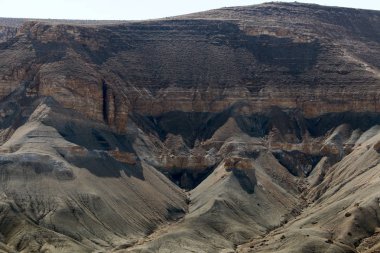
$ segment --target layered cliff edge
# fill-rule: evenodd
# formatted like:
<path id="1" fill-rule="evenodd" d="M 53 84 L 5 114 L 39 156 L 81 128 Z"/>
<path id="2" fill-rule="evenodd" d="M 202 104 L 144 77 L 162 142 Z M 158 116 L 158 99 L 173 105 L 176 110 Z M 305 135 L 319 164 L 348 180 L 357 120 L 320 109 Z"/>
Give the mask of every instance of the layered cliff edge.
<path id="1" fill-rule="evenodd" d="M 0 252 L 289 252 L 375 252 L 379 250 L 380 208 L 379 202 L 380 114 L 379 102 L 380 72 L 380 12 L 294 3 L 269 3 L 260 5 L 226 8 L 165 19 L 134 22 L 109 21 L 105 22 L 55 21 L 0 19 Z"/>

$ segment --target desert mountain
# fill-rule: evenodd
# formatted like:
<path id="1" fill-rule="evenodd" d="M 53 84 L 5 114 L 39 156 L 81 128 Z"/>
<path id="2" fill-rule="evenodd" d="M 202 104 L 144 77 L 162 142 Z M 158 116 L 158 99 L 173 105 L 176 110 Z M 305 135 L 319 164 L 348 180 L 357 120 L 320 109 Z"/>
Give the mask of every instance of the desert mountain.
<path id="1" fill-rule="evenodd" d="M 226 8 L 165 19 L 133 22 L 0 19 L 0 252 L 225 252 L 357 252 L 374 253 L 380 250 L 380 12 L 294 3 L 269 3 L 255 6 Z"/>

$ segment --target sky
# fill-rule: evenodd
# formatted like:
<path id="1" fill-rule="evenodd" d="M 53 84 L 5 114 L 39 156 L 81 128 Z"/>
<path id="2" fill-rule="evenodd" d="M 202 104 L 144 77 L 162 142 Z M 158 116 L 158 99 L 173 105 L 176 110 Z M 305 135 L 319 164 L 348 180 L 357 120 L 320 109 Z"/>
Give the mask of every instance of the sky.
<path id="1" fill-rule="evenodd" d="M 250 0 L 0 0 L 0 17 L 46 18 L 59 19 L 80 19 L 103 20 L 136 20 L 160 18 L 190 13 L 229 6 L 239 6 L 257 4 L 270 1 Z M 380 0 L 299 0 L 299 2 L 314 3 L 324 5 L 380 10 Z M 285 2 L 293 2 L 294 1 L 283 1 Z"/>

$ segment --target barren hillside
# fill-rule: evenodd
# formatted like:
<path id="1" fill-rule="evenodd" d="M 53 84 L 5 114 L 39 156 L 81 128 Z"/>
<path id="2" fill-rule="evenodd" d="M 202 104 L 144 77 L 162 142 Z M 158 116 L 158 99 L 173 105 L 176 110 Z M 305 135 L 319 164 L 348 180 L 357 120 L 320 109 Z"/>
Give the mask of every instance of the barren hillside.
<path id="1" fill-rule="evenodd" d="M 279 252 L 380 252 L 380 12 L 294 3 L 268 3 L 244 7 L 226 8 L 165 19 L 135 22 L 0 19 L 0 252 Z"/>

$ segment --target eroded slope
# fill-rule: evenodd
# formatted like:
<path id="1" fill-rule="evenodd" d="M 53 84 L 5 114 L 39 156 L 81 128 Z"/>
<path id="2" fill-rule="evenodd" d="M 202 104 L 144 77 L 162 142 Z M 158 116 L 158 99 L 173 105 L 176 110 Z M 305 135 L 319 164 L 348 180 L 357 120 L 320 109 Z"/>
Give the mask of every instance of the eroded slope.
<path id="1" fill-rule="evenodd" d="M 378 141 L 380 118 L 378 102 L 379 74 L 379 12 L 298 4 L 279 4 L 272 3 L 257 6 L 229 8 L 168 19 L 117 24 L 77 24 L 66 22 L 15 21 L 16 25 L 3 24 L 0 33 L 0 173 L 1 177 L 0 250 L 7 252 L 306 252 L 376 252 L 379 226 Z"/>

